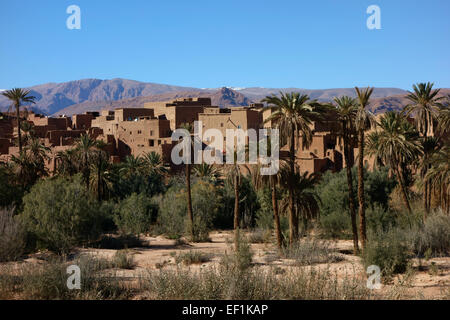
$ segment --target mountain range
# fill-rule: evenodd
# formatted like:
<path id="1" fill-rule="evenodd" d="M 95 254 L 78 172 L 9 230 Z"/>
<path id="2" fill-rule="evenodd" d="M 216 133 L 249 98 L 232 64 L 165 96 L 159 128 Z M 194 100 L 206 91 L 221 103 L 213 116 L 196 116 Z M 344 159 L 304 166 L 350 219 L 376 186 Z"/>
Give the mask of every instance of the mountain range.
<path id="1" fill-rule="evenodd" d="M 337 96 L 347 95 L 355 97 L 355 90 L 351 88 L 323 89 L 316 90 L 296 88 L 262 88 L 258 87 L 248 88 L 230 88 L 226 87 L 206 89 L 140 82 L 132 80 L 122 79 L 103 80 L 97 79 L 85 79 L 61 83 L 48 83 L 27 88 L 36 99 L 36 104 L 32 106 L 33 111 L 49 115 L 71 115 L 88 111 L 98 111 L 104 109 L 112 109 L 120 107 L 141 107 L 145 102 L 166 101 L 187 97 L 211 97 L 213 104 L 221 107 L 234 106 L 244 106 L 254 102 L 258 102 L 268 95 L 286 92 L 296 91 L 307 94 L 313 99 L 324 102 L 330 101 Z M 408 103 L 405 97 L 407 91 L 396 88 L 375 88 L 369 108 L 375 113 L 379 113 L 391 110 L 398 110 Z M 0 95 L 0 111 L 7 111 L 11 104 L 7 99 Z M 450 89 L 442 89 L 441 94 L 450 94 Z"/>

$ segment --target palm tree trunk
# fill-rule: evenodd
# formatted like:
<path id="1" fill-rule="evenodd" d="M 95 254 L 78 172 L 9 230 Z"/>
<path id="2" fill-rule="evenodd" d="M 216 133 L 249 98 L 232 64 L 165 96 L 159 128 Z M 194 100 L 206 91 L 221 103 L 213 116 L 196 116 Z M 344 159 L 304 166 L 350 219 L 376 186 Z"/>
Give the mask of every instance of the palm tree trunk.
<path id="1" fill-rule="evenodd" d="M 412 214 L 412 212 L 407 195 L 406 188 L 399 169 L 398 165 L 394 165 L 397 177 L 401 187 L 403 201 L 410 214 Z"/>
<path id="2" fill-rule="evenodd" d="M 20 106 L 17 102 L 16 107 L 17 120 L 18 132 L 18 138 L 19 148 L 19 152 L 22 153 L 22 143 L 21 134 L 20 117 Z"/>
<path id="3" fill-rule="evenodd" d="M 294 202 L 295 204 L 294 193 L 294 186 L 291 180 L 289 183 L 289 191 L 288 189 L 289 197 L 289 211 L 290 233 L 290 237 L 289 242 L 291 246 L 298 238 L 298 220 L 295 213 Z M 294 152 L 295 136 L 295 132 L 292 130 L 290 138 L 290 169 L 291 175 L 294 175 L 295 169 L 295 156 Z"/>
<path id="4" fill-rule="evenodd" d="M 191 234 L 192 240 L 194 237 L 194 221 L 192 207 L 191 186 L 191 168 L 190 164 L 186 164 L 185 167 L 186 180 L 187 194 L 187 205 L 189 224 L 189 230 Z"/>
<path id="5" fill-rule="evenodd" d="M 343 126 L 344 130 L 343 134 L 344 146 L 344 154 L 346 165 L 346 170 L 348 187 L 349 203 L 349 208 L 351 217 L 353 238 L 354 252 L 355 256 L 359 252 L 358 237 L 358 233 L 356 219 L 356 214 L 353 190 L 353 185 L 351 167 L 352 169 L 353 159 L 350 159 L 349 150 L 350 146 L 349 145 L 349 139 L 346 125 L 344 122 Z"/>
<path id="6" fill-rule="evenodd" d="M 278 203 L 276 195 L 276 188 L 274 179 L 272 176 L 272 203 L 274 215 L 274 225 L 276 234 L 277 244 L 278 248 L 281 249 L 282 247 L 282 236 L 281 231 L 279 214 L 278 209 Z"/>
<path id="7" fill-rule="evenodd" d="M 427 217 L 428 209 L 428 183 L 427 180 L 424 184 L 424 190 L 423 195 L 424 199 L 424 215 L 423 220 L 425 221 Z"/>
<path id="8" fill-rule="evenodd" d="M 358 135 L 358 147 L 359 151 L 358 162 L 358 196 L 359 208 L 358 210 L 360 222 L 360 235 L 362 247 L 363 251 L 365 248 L 367 239 L 366 232 L 365 206 L 364 183 L 364 130 L 360 128 Z"/>
<path id="9" fill-rule="evenodd" d="M 239 183 L 240 185 L 239 177 L 239 173 L 237 172 L 235 173 L 234 182 L 235 201 L 234 206 L 234 220 L 235 240 L 235 248 L 236 252 L 238 250 L 239 242 Z"/>
<path id="10" fill-rule="evenodd" d="M 98 202 L 101 202 L 102 197 L 101 192 L 101 171 L 100 164 L 101 166 L 101 161 L 99 160 L 97 171 L 97 190 Z"/>
<path id="11" fill-rule="evenodd" d="M 234 210 L 234 222 L 233 226 L 235 230 L 239 228 L 239 177 L 237 173 L 236 174 L 234 178 L 234 191 L 235 195 Z"/>

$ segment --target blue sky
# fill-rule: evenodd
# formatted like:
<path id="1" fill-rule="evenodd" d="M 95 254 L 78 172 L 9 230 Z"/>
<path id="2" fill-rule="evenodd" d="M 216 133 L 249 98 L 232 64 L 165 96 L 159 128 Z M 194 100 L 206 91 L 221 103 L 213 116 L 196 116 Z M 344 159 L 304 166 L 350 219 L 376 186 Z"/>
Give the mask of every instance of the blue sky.
<path id="1" fill-rule="evenodd" d="M 30 0 L 24 1 L 2 0 L 0 6 L 0 88 L 23 87 L 49 82 L 61 82 L 86 78 L 112 79 L 118 77 L 144 81 L 206 88 L 223 86 L 246 87 L 296 87 L 313 89 L 361 86 L 394 87 L 409 89 L 414 82 L 434 81 L 437 87 L 450 87 L 450 1 L 446 0 L 314 0 L 258 0 L 189 0 L 138 0 L 116 1 L 92 0 Z M 66 8 L 73 3 L 81 8 L 81 30 L 66 29 Z M 381 9 L 381 30 L 370 30 L 366 28 L 367 6 L 377 4 Z"/>

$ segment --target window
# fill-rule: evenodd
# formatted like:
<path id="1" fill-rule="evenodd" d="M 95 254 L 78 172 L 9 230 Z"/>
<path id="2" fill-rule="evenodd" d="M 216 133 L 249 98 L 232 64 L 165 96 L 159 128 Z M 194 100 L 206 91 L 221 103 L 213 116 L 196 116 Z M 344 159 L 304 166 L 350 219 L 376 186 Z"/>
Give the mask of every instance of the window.
<path id="1" fill-rule="evenodd" d="M 153 130 L 150 130 L 150 136 L 153 136 Z"/>
<path id="2" fill-rule="evenodd" d="M 152 147 L 154 146 L 154 140 L 149 140 L 149 146 Z"/>
<path id="3" fill-rule="evenodd" d="M 225 125 L 222 123 L 219 125 L 222 127 Z"/>
<path id="4" fill-rule="evenodd" d="M 161 145 L 161 140 L 158 140 L 158 145 Z"/>

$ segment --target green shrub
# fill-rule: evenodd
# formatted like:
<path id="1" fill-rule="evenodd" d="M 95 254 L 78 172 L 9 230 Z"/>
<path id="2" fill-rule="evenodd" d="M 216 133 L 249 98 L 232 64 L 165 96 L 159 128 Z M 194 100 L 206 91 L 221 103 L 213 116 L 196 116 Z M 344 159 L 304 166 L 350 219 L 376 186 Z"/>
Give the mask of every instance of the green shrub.
<path id="1" fill-rule="evenodd" d="M 187 216 L 187 201 L 186 190 L 181 188 L 177 185 L 169 188 L 167 192 L 163 195 L 159 196 L 156 200 L 159 206 L 158 220 L 157 227 L 159 232 L 164 234 L 170 238 L 177 239 L 184 235 L 190 236 L 189 222 Z M 209 233 L 213 226 L 213 222 L 217 215 L 221 204 L 221 199 L 216 187 L 212 184 L 198 178 L 191 186 L 192 204 L 194 219 L 194 229 L 195 233 L 192 241 L 196 242 L 209 240 Z"/>
<path id="2" fill-rule="evenodd" d="M 21 257 L 24 252 L 26 242 L 26 238 L 24 229 L 20 221 L 15 217 L 12 209 L 0 209 L 0 262 L 10 261 L 14 261 Z"/>
<path id="3" fill-rule="evenodd" d="M 245 271 L 251 267 L 254 253 L 251 248 L 251 246 L 246 237 L 242 235 L 239 229 L 235 231 L 233 247 L 231 255 L 225 254 L 221 262 L 222 266 L 226 268 L 230 268 L 235 270 L 239 272 Z"/>
<path id="4" fill-rule="evenodd" d="M 409 233 L 413 250 L 419 256 L 423 257 L 428 250 L 430 256 L 446 256 L 450 255 L 450 216 L 439 213 L 435 213 L 427 218 L 427 219 L 423 225 L 412 229 Z"/>
<path id="5" fill-rule="evenodd" d="M 248 234 L 248 239 L 250 243 L 270 243 L 272 239 L 272 230 L 268 229 L 264 229 L 258 228 L 250 231 L 249 236 Z"/>
<path id="6" fill-rule="evenodd" d="M 139 236 L 140 234 L 149 232 L 153 216 L 156 216 L 157 208 L 145 194 L 139 194 L 133 193 L 119 203 L 115 211 L 115 218 L 114 220 L 120 232 L 125 235 L 132 235 Z"/>
<path id="7" fill-rule="evenodd" d="M 395 274 L 403 273 L 406 271 L 408 263 L 408 247 L 405 242 L 402 230 L 396 229 L 391 229 L 386 231 L 380 230 L 374 232 L 370 232 L 366 246 L 362 256 L 362 260 L 365 268 L 371 265 L 375 265 L 379 267 L 383 276 L 388 277 L 388 278 Z"/>
<path id="8" fill-rule="evenodd" d="M 99 275 L 99 272 L 109 267 L 110 263 L 102 259 L 98 259 L 88 256 L 83 256 L 75 260 L 71 261 L 60 259 L 56 259 L 40 264 L 22 264 L 15 268 L 11 266 L 0 266 L 0 297 L 5 298 L 15 298 L 37 300 L 57 300 L 78 299 L 99 300 L 108 299 L 124 299 L 130 297 L 130 290 L 121 285 L 115 275 Z M 81 274 L 81 290 L 72 290 L 68 289 L 67 282 L 68 278 L 67 269 L 68 265 L 76 265 L 80 268 Z"/>
<path id="9" fill-rule="evenodd" d="M 175 257 L 176 264 L 183 263 L 186 265 L 197 264 L 199 264 L 207 262 L 211 260 L 211 255 L 203 253 L 198 251 L 194 251 L 190 250 L 189 252 L 180 254 Z"/>
<path id="10" fill-rule="evenodd" d="M 295 260 L 295 264 L 300 265 L 310 265 L 322 263 L 331 263 L 341 261 L 342 257 L 337 254 L 333 248 L 332 250 L 330 243 L 326 241 L 320 240 L 315 238 L 309 239 L 301 239 L 295 243 L 290 246 L 283 249 L 282 253 L 282 257 Z"/>
<path id="11" fill-rule="evenodd" d="M 133 255 L 127 250 L 118 250 L 114 255 L 112 261 L 112 266 L 116 268 L 123 269 L 133 269 L 135 265 Z"/>
<path id="12" fill-rule="evenodd" d="M 24 208 L 20 216 L 28 233 L 29 246 L 32 248 L 43 249 L 48 249 L 60 253 L 66 253 L 75 246 L 83 244 L 97 239 L 101 232 L 101 227 L 104 217 L 100 206 L 92 195 L 87 192 L 84 185 L 81 180 L 80 176 L 76 176 L 73 180 L 68 180 L 64 178 L 58 178 L 43 180 L 34 185 L 28 194 L 24 196 L 23 200 Z"/>
<path id="13" fill-rule="evenodd" d="M 344 211 L 336 211 L 320 217 L 320 223 L 319 221 L 320 230 L 320 234 L 322 238 L 329 239 L 352 239 L 351 219 L 348 213 Z"/>

